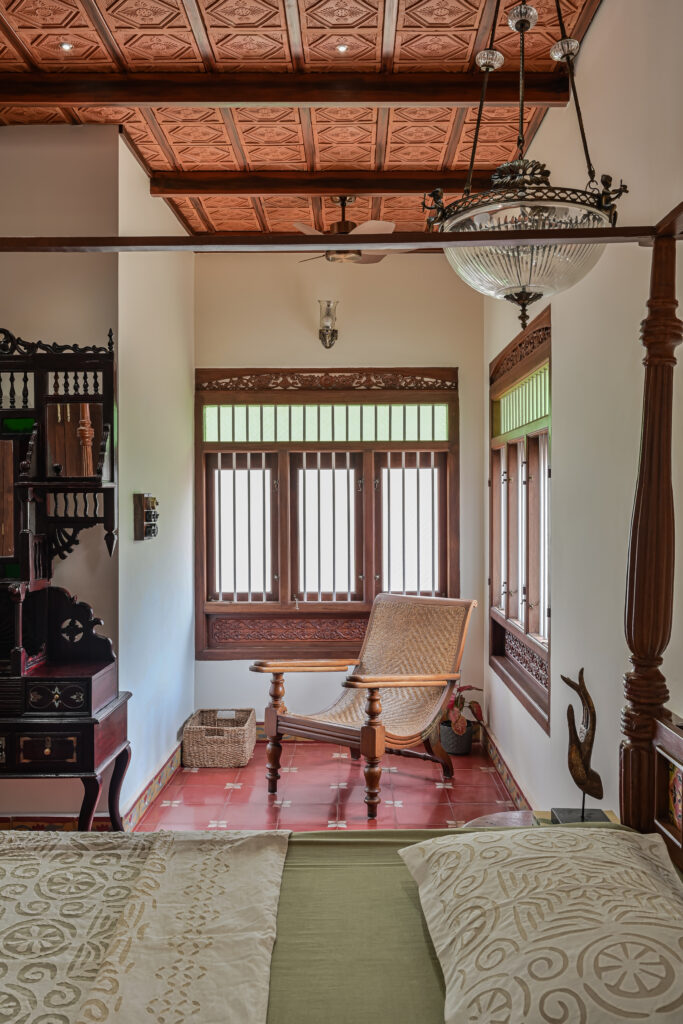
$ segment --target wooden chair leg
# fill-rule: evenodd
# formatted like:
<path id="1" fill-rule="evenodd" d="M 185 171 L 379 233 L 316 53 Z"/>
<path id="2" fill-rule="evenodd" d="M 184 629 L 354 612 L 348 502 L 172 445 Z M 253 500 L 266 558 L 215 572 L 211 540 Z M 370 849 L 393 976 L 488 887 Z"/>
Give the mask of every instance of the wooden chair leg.
<path id="1" fill-rule="evenodd" d="M 267 790 L 269 794 L 276 794 L 278 781 L 280 777 L 280 769 L 282 746 L 282 735 L 278 729 L 278 714 L 284 711 L 284 675 L 280 672 L 274 672 L 271 677 L 270 693 L 270 705 L 265 709 L 264 722 L 265 731 L 268 738 L 267 749 Z"/>
<path id="2" fill-rule="evenodd" d="M 364 799 L 367 806 L 367 817 L 369 820 L 376 819 L 377 815 L 377 809 L 380 802 L 381 758 L 366 758 L 364 769 L 365 783 L 365 795 Z"/>
<path id="3" fill-rule="evenodd" d="M 361 752 L 365 759 L 364 773 L 365 779 L 365 802 L 367 806 L 367 816 L 369 820 L 376 819 L 377 815 L 377 808 L 380 802 L 381 758 L 385 749 L 385 727 L 380 723 L 381 709 L 381 702 L 378 688 L 368 689 L 365 711 L 367 716 L 365 724 L 361 729 Z"/>
<path id="4" fill-rule="evenodd" d="M 361 756 L 360 748 L 353 748 L 349 748 L 350 754 L 351 759 L 356 761 L 360 760 Z"/>
<path id="5" fill-rule="evenodd" d="M 423 741 L 426 752 L 432 755 L 438 760 L 442 767 L 444 779 L 452 779 L 454 774 L 451 758 L 441 744 L 438 734 L 436 731 Z"/>
<path id="6" fill-rule="evenodd" d="M 280 766 L 282 746 L 281 739 L 281 733 L 274 736 L 269 737 L 267 745 L 267 770 L 266 774 L 267 780 L 268 794 L 277 794 L 277 784 L 280 777 Z"/>

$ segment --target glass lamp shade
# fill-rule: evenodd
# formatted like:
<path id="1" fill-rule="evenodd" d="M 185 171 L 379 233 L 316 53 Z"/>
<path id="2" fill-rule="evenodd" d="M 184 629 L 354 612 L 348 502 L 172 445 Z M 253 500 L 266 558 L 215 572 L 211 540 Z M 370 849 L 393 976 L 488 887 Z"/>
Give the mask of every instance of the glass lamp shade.
<path id="1" fill-rule="evenodd" d="M 525 243 L 517 246 L 445 247 L 444 251 L 451 266 L 465 282 L 482 294 L 500 299 L 525 291 L 539 297 L 551 296 L 576 284 L 595 266 L 604 250 L 604 245 L 557 243 Z M 442 222 L 441 231 L 478 231 L 491 230 L 516 231 L 534 229 L 557 232 L 564 229 L 609 227 L 610 222 L 607 214 L 593 207 L 553 200 L 513 200 L 457 213 Z"/>

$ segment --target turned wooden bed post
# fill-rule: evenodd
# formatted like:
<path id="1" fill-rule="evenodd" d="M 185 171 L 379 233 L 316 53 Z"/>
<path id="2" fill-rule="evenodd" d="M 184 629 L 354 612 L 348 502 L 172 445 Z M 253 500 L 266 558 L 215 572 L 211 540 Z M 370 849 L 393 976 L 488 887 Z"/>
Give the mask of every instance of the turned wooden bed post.
<path id="1" fill-rule="evenodd" d="M 674 512 L 671 470 L 673 382 L 676 346 L 683 340 L 683 323 L 676 317 L 676 241 L 672 230 L 655 238 L 653 253 L 648 314 L 642 325 L 641 338 L 646 349 L 642 431 L 639 466 L 629 546 L 625 616 L 625 632 L 633 667 L 624 677 L 625 706 L 622 710 L 622 741 L 620 751 L 620 807 L 622 823 L 643 832 L 654 830 L 654 753 L 652 745 L 656 717 L 664 712 L 669 695 L 660 666 L 670 638 L 672 622 L 674 567 Z"/>

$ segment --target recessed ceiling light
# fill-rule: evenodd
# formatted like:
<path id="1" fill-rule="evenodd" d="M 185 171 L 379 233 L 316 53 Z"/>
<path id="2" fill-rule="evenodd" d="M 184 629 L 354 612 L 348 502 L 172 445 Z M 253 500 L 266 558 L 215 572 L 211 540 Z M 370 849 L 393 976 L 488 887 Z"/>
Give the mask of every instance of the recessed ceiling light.
<path id="1" fill-rule="evenodd" d="M 348 44 L 343 43 L 336 45 L 336 50 L 341 53 L 343 53 L 347 52 L 348 48 Z"/>
<path id="2" fill-rule="evenodd" d="M 59 48 L 64 51 L 69 51 L 73 49 L 73 44 L 67 41 L 59 42 Z"/>

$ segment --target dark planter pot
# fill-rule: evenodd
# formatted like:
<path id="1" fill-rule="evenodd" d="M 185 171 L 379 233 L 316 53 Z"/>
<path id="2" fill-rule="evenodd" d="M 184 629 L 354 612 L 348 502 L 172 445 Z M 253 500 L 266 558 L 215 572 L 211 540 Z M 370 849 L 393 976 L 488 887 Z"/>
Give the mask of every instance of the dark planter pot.
<path id="1" fill-rule="evenodd" d="M 473 727 L 472 722 L 468 721 L 466 731 L 463 735 L 458 735 L 453 732 L 450 723 L 442 723 L 440 727 L 440 740 L 442 745 L 447 752 L 452 755 L 466 755 L 471 753 L 472 745 Z"/>

